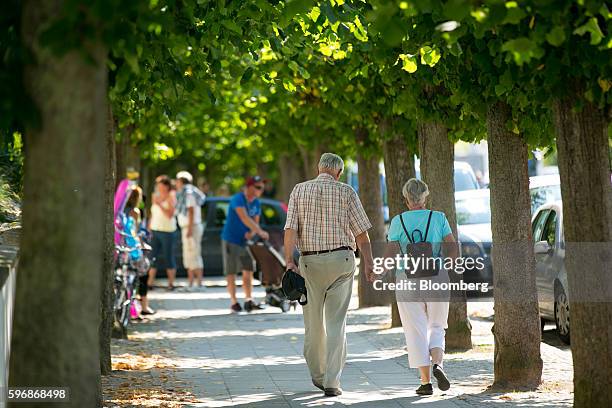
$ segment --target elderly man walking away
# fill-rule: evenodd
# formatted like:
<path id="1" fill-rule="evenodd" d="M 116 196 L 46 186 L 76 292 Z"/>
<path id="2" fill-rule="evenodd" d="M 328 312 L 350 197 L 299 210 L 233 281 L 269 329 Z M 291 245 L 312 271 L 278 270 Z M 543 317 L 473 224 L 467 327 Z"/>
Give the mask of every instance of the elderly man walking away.
<path id="1" fill-rule="evenodd" d="M 287 269 L 296 269 L 293 259 L 293 252 L 296 246 L 300 250 L 299 272 L 305 279 L 309 302 L 304 307 L 305 340 L 304 345 L 304 354 L 314 385 L 325 392 L 326 397 L 341 395 L 340 378 L 346 359 L 346 338 L 345 329 L 347 312 L 351 296 L 355 266 L 354 249 L 359 248 L 369 282 L 374 280 L 372 252 L 367 230 L 372 226 L 354 189 L 338 180 L 344 168 L 344 162 L 339 156 L 331 153 L 324 153 L 320 158 L 317 178 L 296 185 L 290 195 L 284 241 Z"/>

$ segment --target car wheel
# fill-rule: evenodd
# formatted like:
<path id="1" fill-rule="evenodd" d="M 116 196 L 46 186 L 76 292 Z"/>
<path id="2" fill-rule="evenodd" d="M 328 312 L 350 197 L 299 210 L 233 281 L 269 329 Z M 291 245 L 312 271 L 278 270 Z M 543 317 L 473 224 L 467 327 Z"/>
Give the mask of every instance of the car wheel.
<path id="1" fill-rule="evenodd" d="M 557 285 L 555 291 L 554 314 L 558 335 L 562 342 L 566 344 L 570 344 L 570 316 L 569 301 L 567 296 L 561 285 Z"/>

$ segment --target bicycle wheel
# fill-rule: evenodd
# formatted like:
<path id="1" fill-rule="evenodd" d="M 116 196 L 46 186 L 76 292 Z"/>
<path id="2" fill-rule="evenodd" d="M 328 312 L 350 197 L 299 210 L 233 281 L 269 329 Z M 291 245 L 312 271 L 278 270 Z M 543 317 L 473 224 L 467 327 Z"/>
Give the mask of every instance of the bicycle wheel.
<path id="1" fill-rule="evenodd" d="M 126 328 L 129 321 L 129 298 L 128 300 L 126 289 L 122 283 L 116 282 L 114 286 L 114 293 L 115 297 L 114 306 L 114 317 L 115 323 L 123 328 Z"/>

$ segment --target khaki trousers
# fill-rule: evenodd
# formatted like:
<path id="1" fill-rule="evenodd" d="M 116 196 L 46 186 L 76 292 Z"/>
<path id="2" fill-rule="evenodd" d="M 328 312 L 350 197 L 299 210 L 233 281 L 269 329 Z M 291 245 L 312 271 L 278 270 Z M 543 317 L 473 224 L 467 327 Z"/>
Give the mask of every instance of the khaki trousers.
<path id="1" fill-rule="evenodd" d="M 326 388 L 338 388 L 340 384 L 340 376 L 346 360 L 346 338 L 345 329 L 347 312 L 351 297 L 355 264 L 354 253 L 348 249 L 324 254 L 304 256 L 300 257 L 299 268 L 306 281 L 308 303 L 303 308 L 305 331 L 304 354 L 312 379 Z"/>

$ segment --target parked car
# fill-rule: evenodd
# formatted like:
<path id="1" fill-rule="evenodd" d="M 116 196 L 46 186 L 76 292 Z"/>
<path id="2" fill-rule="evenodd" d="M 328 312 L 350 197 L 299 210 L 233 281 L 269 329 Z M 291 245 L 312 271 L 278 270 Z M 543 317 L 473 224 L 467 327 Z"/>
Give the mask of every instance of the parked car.
<path id="1" fill-rule="evenodd" d="M 545 204 L 538 209 L 532 220 L 532 227 L 536 265 L 536 282 L 540 315 L 543 322 L 548 321 L 555 321 L 559 338 L 566 344 L 570 344 L 570 308 L 569 304 L 567 274 L 564 261 L 565 255 L 565 248 L 562 217 L 563 217 L 561 201 Z"/>
<path id="2" fill-rule="evenodd" d="M 454 183 L 456 192 L 462 191 L 479 189 L 480 187 L 470 163 L 459 161 L 454 161 Z M 381 187 L 381 191 L 383 202 L 383 217 L 386 225 L 390 222 L 387 194 L 386 181 L 383 162 L 379 163 Z M 357 164 L 353 162 L 348 162 L 346 169 L 346 182 L 354 188 L 357 192 L 359 191 L 358 180 L 358 169 Z M 416 178 L 421 178 L 420 169 L 420 160 L 416 160 L 415 163 Z"/>
<path id="3" fill-rule="evenodd" d="M 480 186 L 478 182 L 474 172 L 470 164 L 466 162 L 460 161 L 454 161 L 454 184 L 455 192 L 457 192 L 480 189 Z M 420 168 L 420 159 L 415 162 L 416 175 L 419 180 L 421 177 Z"/>
<path id="4" fill-rule="evenodd" d="M 561 199 L 560 178 L 558 174 L 554 174 L 550 175 L 543 175 L 530 177 L 531 211 L 533 215 L 537 209 L 542 205 L 551 202 L 560 201 Z"/>
<path id="5" fill-rule="evenodd" d="M 493 275 L 491 265 L 491 250 L 492 242 L 490 200 L 490 189 L 485 189 L 476 190 L 456 191 L 455 198 L 459 239 L 463 256 L 475 258 L 482 257 L 485 261 L 485 268 L 481 270 L 467 270 L 464 274 L 464 279 L 468 282 L 488 282 L 491 286 L 493 282 Z M 530 191 L 532 214 L 543 204 L 557 201 L 561 198 L 559 174 L 553 175 L 535 176 L 530 178 Z"/>
<path id="6" fill-rule="evenodd" d="M 493 282 L 493 277 L 491 265 L 491 247 L 492 239 L 491 226 L 490 195 L 488 189 L 480 189 L 478 190 L 472 190 L 460 191 L 455 193 L 455 201 L 458 229 L 458 238 L 460 243 L 462 256 L 465 258 L 471 258 L 475 259 L 481 257 L 484 261 L 484 268 L 480 269 L 474 268 L 466 270 L 463 275 L 464 281 L 469 282 L 487 282 L 491 287 Z"/>
<path id="7" fill-rule="evenodd" d="M 202 208 L 202 216 L 204 227 L 202 242 L 202 254 L 204 265 L 204 272 L 205 276 L 219 276 L 223 274 L 223 267 L 221 247 L 221 233 L 227 217 L 229 204 L 231 197 L 207 197 L 206 201 Z M 278 248 L 282 247 L 283 241 L 287 207 L 283 202 L 271 199 L 260 198 L 262 214 L 260 223 L 265 230 L 270 234 L 270 241 L 273 246 Z M 180 239 L 178 239 L 177 257 L 178 269 L 178 276 L 186 276 L 186 272 L 182 266 L 182 255 Z"/>

